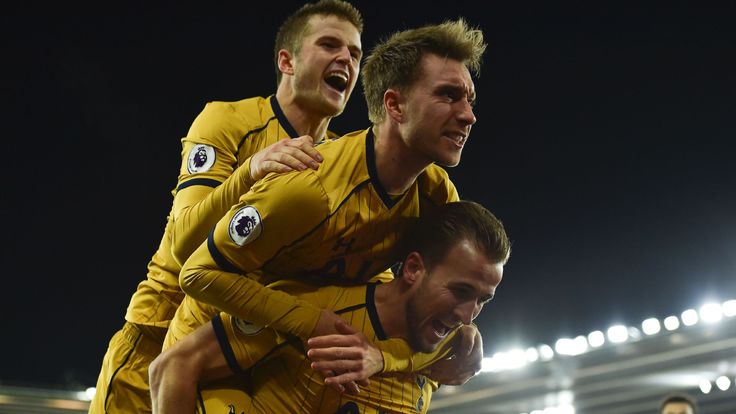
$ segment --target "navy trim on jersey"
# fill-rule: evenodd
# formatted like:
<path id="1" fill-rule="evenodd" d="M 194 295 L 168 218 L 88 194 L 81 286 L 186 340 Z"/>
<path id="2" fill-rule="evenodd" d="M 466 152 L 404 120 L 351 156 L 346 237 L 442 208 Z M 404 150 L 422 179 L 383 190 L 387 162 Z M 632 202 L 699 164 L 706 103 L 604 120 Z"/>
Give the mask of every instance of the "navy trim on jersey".
<path id="1" fill-rule="evenodd" d="M 202 178 L 195 178 L 197 179 L 192 179 L 185 182 L 179 185 L 176 189 L 177 192 L 187 187 L 199 185 L 206 186 L 214 188 L 218 187 L 222 182 L 214 179 Z"/>
<path id="2" fill-rule="evenodd" d="M 240 150 L 245 141 L 250 135 L 258 133 L 267 127 L 270 123 L 272 121 L 276 119 L 276 117 L 272 117 L 268 119 L 264 125 L 258 128 L 250 130 L 246 133 L 245 133 L 243 137 L 238 144 L 235 154 L 237 158 L 237 156 L 240 152 Z M 236 159 L 236 161 L 231 168 L 236 169 L 239 165 L 239 163 Z"/>
<path id="3" fill-rule="evenodd" d="M 366 136 L 366 161 L 371 183 L 372 183 L 376 191 L 386 207 L 390 209 L 396 204 L 401 197 L 397 197 L 395 200 L 391 197 L 380 182 L 378 176 L 375 159 L 374 136 L 371 127 Z"/>
<path id="4" fill-rule="evenodd" d="M 209 252 L 212 257 L 218 266 L 223 270 L 232 273 L 241 274 L 241 271 L 227 260 L 225 257 L 217 248 L 214 241 L 214 229 L 210 233 L 207 240 L 207 244 Z"/>
<path id="5" fill-rule="evenodd" d="M 339 310 L 335 310 L 334 313 L 339 315 L 345 313 L 349 312 L 366 307 L 366 303 L 360 303 L 362 304 L 358 304 L 347 307 Z"/>
<path id="6" fill-rule="evenodd" d="M 277 100 L 275 95 L 272 95 L 270 99 L 271 106 L 273 111 L 282 127 L 287 133 L 291 138 L 296 138 L 300 136 L 295 130 L 286 117 L 281 108 Z"/>
<path id="7" fill-rule="evenodd" d="M 379 318 L 375 304 L 375 291 L 377 284 L 371 284 L 366 286 L 366 308 L 370 319 L 377 337 L 380 340 L 384 340 L 388 339 L 382 326 Z"/>
<path id="8" fill-rule="evenodd" d="M 235 355 L 229 343 L 222 320 L 219 314 L 212 319 L 212 325 L 219 344 L 228 365 L 235 374 L 240 374 L 244 372 L 237 362 Z"/>
<path id="9" fill-rule="evenodd" d="M 368 179 L 355 186 L 351 191 L 341 202 L 333 212 L 329 214 L 313 228 L 290 244 L 285 246 L 280 247 L 276 253 L 260 267 L 264 268 L 269 265 L 271 261 L 279 255 L 283 250 L 292 246 L 300 242 L 304 239 L 308 237 L 314 232 L 318 230 L 321 226 L 340 210 L 343 205 L 352 197 L 354 193 L 362 189 L 366 184 L 370 183 L 371 179 Z M 300 276 L 309 276 L 311 272 L 303 271 Z M 316 271 L 321 271 L 321 269 L 317 269 Z"/>

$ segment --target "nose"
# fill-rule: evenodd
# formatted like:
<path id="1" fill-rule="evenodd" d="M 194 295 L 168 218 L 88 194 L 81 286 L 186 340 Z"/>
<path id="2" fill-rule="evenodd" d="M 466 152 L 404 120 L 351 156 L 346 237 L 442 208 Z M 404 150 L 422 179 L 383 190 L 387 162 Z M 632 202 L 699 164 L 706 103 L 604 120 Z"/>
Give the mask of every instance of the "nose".
<path id="1" fill-rule="evenodd" d="M 455 309 L 455 314 L 456 318 L 460 320 L 464 324 L 468 325 L 477 317 L 481 310 L 483 304 L 480 304 L 476 301 L 472 300 L 468 300 L 458 305 Z"/>
<path id="2" fill-rule="evenodd" d="M 466 100 L 462 99 L 457 102 L 461 105 L 458 111 L 458 118 L 464 125 L 469 126 L 473 125 L 477 120 L 474 114 L 472 104 Z"/>
<path id="3" fill-rule="evenodd" d="M 350 51 L 347 46 L 343 46 L 345 47 L 340 48 L 336 60 L 341 63 L 346 63 L 346 64 L 350 63 L 350 62 L 352 58 Z"/>

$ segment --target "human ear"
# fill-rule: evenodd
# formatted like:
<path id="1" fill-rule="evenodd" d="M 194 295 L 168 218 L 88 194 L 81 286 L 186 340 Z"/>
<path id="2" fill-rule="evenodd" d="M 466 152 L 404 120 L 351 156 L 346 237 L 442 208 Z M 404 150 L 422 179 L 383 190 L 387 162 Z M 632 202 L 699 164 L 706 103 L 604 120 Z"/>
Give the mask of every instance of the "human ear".
<path id="1" fill-rule="evenodd" d="M 426 271 L 425 266 L 423 260 L 421 256 L 418 252 L 411 252 L 407 257 L 404 262 L 402 268 L 402 276 L 408 284 L 412 285 L 422 280 Z"/>
<path id="2" fill-rule="evenodd" d="M 388 117 L 392 119 L 397 122 L 401 122 L 403 119 L 403 110 L 402 106 L 403 100 L 402 94 L 398 91 L 393 89 L 389 89 L 385 91 L 383 98 L 384 107 L 386 111 Z"/>
<path id="3" fill-rule="evenodd" d="M 293 58 L 290 52 L 284 49 L 280 49 L 277 56 L 278 68 L 282 74 L 290 75 L 294 76 Z"/>

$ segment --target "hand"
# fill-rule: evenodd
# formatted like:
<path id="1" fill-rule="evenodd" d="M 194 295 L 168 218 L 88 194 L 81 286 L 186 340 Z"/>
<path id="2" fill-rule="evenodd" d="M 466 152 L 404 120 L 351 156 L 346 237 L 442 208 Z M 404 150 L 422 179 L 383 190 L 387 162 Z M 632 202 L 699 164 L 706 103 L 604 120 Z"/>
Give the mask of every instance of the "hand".
<path id="1" fill-rule="evenodd" d="M 324 335 L 311 338 L 307 343 L 310 349 L 307 354 L 313 361 L 312 368 L 321 372 L 326 373 L 325 384 L 341 392 L 346 392 L 356 394 L 360 391 L 355 383 L 365 386 L 369 385 L 369 377 L 383 370 L 383 356 L 379 349 L 370 342 L 362 333 L 358 332 L 344 321 L 338 318 L 333 326 L 339 334 Z"/>
<path id="2" fill-rule="evenodd" d="M 252 156 L 250 164 L 250 172 L 251 178 L 255 181 L 259 180 L 269 173 L 274 172 L 282 173 L 297 170 L 302 171 L 308 168 L 317 169 L 323 158 L 314 147 L 313 139 L 308 134 L 294 139 L 286 138 L 279 141 L 263 149 Z"/>
<path id="3" fill-rule="evenodd" d="M 438 361 L 422 372 L 430 378 L 444 385 L 461 385 L 465 383 L 479 372 L 482 366 L 483 353 L 482 338 L 477 328 L 473 325 L 464 325 L 459 329 L 454 340 L 455 344 L 453 345 L 454 353 L 452 357 Z"/>

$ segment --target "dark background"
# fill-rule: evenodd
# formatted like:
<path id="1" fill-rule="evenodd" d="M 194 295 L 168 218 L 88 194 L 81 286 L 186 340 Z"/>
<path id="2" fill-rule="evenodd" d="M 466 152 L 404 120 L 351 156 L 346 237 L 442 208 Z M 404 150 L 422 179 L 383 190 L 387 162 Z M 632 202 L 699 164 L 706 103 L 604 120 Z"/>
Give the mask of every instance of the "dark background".
<path id="1" fill-rule="evenodd" d="M 503 220 L 513 241 L 513 254 L 498 294 L 479 320 L 487 353 L 546 342 L 622 323 L 635 325 L 648 316 L 664 317 L 708 301 L 736 298 L 736 133 L 736 7 L 733 2 L 656 2 L 436 2 L 360 1 L 367 27 L 362 41 L 366 50 L 390 31 L 462 16 L 484 30 L 489 46 L 477 87 L 476 122 L 460 166 L 449 171 L 463 197 L 483 203 Z M 0 212 L 3 227 L 0 379 L 1 383 L 93 386 L 109 337 L 122 326 L 126 305 L 162 235 L 180 162 L 180 139 L 208 100 L 236 100 L 275 91 L 271 49 L 276 28 L 301 2 L 237 2 L 170 3 L 104 3 L 104 9 L 37 3 L 6 7 L 0 19 L 2 54 L 2 165 L 5 175 Z M 357 88 L 343 116 L 333 122 L 332 129 L 344 132 L 368 126 L 362 93 Z"/>

